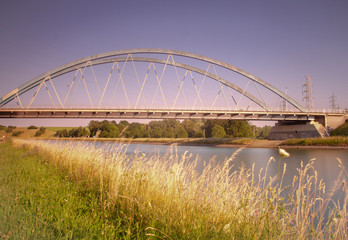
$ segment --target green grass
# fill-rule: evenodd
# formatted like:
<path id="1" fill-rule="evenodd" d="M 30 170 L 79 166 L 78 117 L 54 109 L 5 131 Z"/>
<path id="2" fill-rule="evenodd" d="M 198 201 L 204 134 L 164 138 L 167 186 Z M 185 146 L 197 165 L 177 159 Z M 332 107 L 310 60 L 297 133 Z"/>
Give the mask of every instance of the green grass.
<path id="1" fill-rule="evenodd" d="M 316 138 L 296 139 L 291 139 L 285 140 L 282 144 L 282 145 L 295 146 L 344 146 L 342 147 L 348 146 L 348 137 L 336 136 L 334 137 L 320 138 Z"/>
<path id="2" fill-rule="evenodd" d="M 82 145 L 51 143 L 40 141 L 13 139 L 16 150 L 7 143 L 0 144 L 1 163 L 5 170 L 1 172 L 1 198 L 5 199 L 0 211 L 0 221 L 6 220 L 5 224 L 0 223 L 0 230 L 3 238 L 10 237 L 17 239 L 36 239 L 79 238 L 132 239 L 344 239 L 348 232 L 347 221 L 347 209 L 348 197 L 340 182 L 348 177 L 344 168 L 337 179 L 337 188 L 341 195 L 341 204 L 335 203 L 329 219 L 325 222 L 324 214 L 332 200 L 325 193 L 325 184 L 317 177 L 312 160 L 307 166 L 300 166 L 291 186 L 282 186 L 282 169 L 286 170 L 286 165 L 282 166 L 279 160 L 277 176 L 269 176 L 268 169 L 272 163 L 272 158 L 264 169 L 257 174 L 253 169 L 238 169 L 232 172 L 233 156 L 220 165 L 210 161 L 200 173 L 197 172 L 197 162 L 193 161 L 188 153 L 179 156 L 174 151 L 164 159 L 156 155 L 148 156 L 136 152 L 130 156 L 125 154 L 126 145 L 107 154 L 100 150 Z M 286 187 L 290 192 L 289 196 L 283 193 Z"/>
<path id="3" fill-rule="evenodd" d="M 12 147 L 8 141 L 0 144 L 0 229 L 0 239 L 103 239 L 101 238 L 110 239 L 131 237 L 129 230 L 133 224 L 124 224 L 127 220 L 122 219 L 116 215 L 112 216 L 108 216 L 103 210 L 103 204 L 100 198 L 99 189 L 81 184 L 77 184 L 65 171 L 61 172 L 51 166 L 47 159 L 37 154 L 34 150 L 28 151 L 24 149 L 17 149 Z"/>
<path id="4" fill-rule="evenodd" d="M 67 129 L 68 131 L 74 128 L 75 127 L 46 127 L 47 130 L 50 130 L 55 132 L 59 130 Z"/>
<path id="5" fill-rule="evenodd" d="M 346 120 L 346 122 L 331 132 L 331 136 L 348 136 L 348 120 Z"/>

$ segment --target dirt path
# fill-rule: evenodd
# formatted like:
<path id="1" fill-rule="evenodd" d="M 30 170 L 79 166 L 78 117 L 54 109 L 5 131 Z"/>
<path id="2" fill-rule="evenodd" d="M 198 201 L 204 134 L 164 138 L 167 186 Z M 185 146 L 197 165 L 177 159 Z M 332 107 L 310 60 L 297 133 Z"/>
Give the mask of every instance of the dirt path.
<path id="1" fill-rule="evenodd" d="M 248 145 L 247 147 L 254 148 L 275 148 L 279 146 L 283 141 L 281 140 L 276 141 L 276 140 L 271 141 L 267 140 L 255 140 L 255 141 Z"/>

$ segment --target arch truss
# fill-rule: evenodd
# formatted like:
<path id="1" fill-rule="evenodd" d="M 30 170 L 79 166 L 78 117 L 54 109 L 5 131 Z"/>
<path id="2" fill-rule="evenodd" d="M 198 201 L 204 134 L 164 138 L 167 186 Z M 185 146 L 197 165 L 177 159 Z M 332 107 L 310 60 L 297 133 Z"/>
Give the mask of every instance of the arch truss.
<path id="1" fill-rule="evenodd" d="M 198 110 L 246 110 L 256 108 L 265 112 L 278 110 L 282 107 L 287 106 L 297 112 L 304 112 L 303 107 L 293 99 L 275 87 L 259 78 L 243 70 L 224 62 L 196 54 L 180 51 L 161 49 L 130 49 L 99 54 L 77 60 L 51 70 L 29 81 L 14 89 L 1 98 L 0 107 L 21 109 L 27 111 L 35 108 L 48 109 L 72 109 L 76 108 L 93 109 L 146 109 L 150 110 L 159 109 L 163 111 Z"/>

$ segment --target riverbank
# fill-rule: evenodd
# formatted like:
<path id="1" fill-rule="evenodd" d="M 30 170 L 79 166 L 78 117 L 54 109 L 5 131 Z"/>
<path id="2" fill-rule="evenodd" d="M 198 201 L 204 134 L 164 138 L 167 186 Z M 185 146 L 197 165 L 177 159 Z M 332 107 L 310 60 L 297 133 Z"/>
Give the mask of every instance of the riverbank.
<path id="1" fill-rule="evenodd" d="M 43 138 L 46 140 L 51 140 L 78 141 L 101 142 L 106 142 L 144 144 L 163 145 L 167 145 L 196 146 L 209 146 L 231 148 L 279 148 L 277 147 L 286 148 L 314 148 L 337 149 L 348 149 L 348 145 L 345 142 L 347 138 L 340 141 L 335 141 L 331 139 L 337 137 L 330 137 L 331 138 L 318 139 L 307 139 L 273 140 L 244 138 L 238 139 L 215 139 L 211 138 L 201 139 L 179 139 L 157 138 L 138 138 L 134 139 L 124 138 Z M 44 140 L 41 137 L 40 140 Z"/>
<path id="2" fill-rule="evenodd" d="M 294 176 L 294 181 L 291 198 L 282 199 L 280 195 L 284 190 L 280 183 L 279 187 L 267 182 L 271 177 L 267 168 L 262 173 L 251 170 L 241 169 L 231 174 L 230 170 L 231 158 L 221 165 L 216 165 L 214 161 L 208 164 L 203 172 L 197 176 L 194 163 L 188 162 L 187 156 L 170 155 L 165 161 L 157 156 L 138 155 L 128 158 L 122 151 L 109 155 L 101 154 L 100 150 L 70 143 L 49 143 L 45 141 L 37 141 L 13 139 L 15 148 L 6 143 L 0 143 L 0 164 L 5 163 L 9 165 L 0 174 L 2 183 L 0 194 L 2 198 L 7 199 L 0 208 L 0 219 L 12 219 L 4 227 L 0 226 L 1 232 L 5 237 L 24 231 L 18 238 L 29 238 L 42 239 L 90 237 L 112 239 L 147 239 L 153 237 L 157 239 L 281 239 L 332 238 L 341 239 L 347 231 L 346 220 L 346 208 L 334 210 L 341 217 L 331 221 L 324 221 L 325 206 L 331 199 L 324 198 L 321 185 L 310 169 L 313 165 L 301 166 L 298 175 Z M 86 223 L 80 220 L 74 220 L 76 214 L 96 219 L 89 225 L 90 221 L 86 218 Z M 19 212 L 32 214 L 27 217 L 23 214 L 12 214 L 12 208 L 16 208 Z M 27 220 L 28 228 L 15 223 Z M 69 185 L 71 189 L 61 192 L 57 188 L 65 189 L 64 183 Z M 90 200 L 91 207 L 85 207 L 85 200 Z M 54 212 L 57 205 L 63 211 Z M 255 176 L 259 176 L 259 182 L 255 182 Z M 40 175 L 50 170 L 49 175 Z M 67 210 L 73 206 L 78 210 Z M 54 232 L 43 233 L 43 229 Z M 100 230 L 99 223 L 105 224 Z"/>
<path id="3" fill-rule="evenodd" d="M 218 147 L 226 147 L 237 148 L 241 147 L 250 148 L 275 148 L 279 147 L 286 148 L 314 148 L 337 149 L 348 149 L 348 137 L 333 137 L 319 138 L 299 139 L 277 140 L 256 139 L 250 138 L 237 138 L 233 139 L 225 138 L 85 138 L 87 137 L 79 138 L 60 138 L 54 137 L 54 130 L 60 128 L 54 128 L 48 129 L 41 137 L 35 137 L 36 130 L 29 130 L 25 128 L 18 128 L 18 131 L 22 131 L 23 133 L 17 137 L 13 137 L 15 138 L 49 140 L 81 141 L 89 141 L 112 142 L 119 142 L 130 143 L 147 144 L 170 145 L 170 144 L 185 145 L 208 145 Z M 7 133 L 4 131 L 0 131 L 0 134 L 6 138 L 12 138 L 11 133 Z"/>
<path id="4" fill-rule="evenodd" d="M 290 139 L 286 140 L 281 143 L 281 147 L 290 148 L 312 148 L 339 149 L 348 149 L 348 137 L 336 136 L 332 136 L 334 137 L 318 138 L 294 139 Z"/>
<path id="5" fill-rule="evenodd" d="M 24 148 L 14 148 L 9 141 L 1 141 L 0 147 L 0 239 L 99 239 L 105 237 L 104 239 L 123 239 L 132 236 L 127 234 L 129 227 L 123 225 L 124 219 L 111 216 L 106 216 L 100 196 L 99 188 L 93 187 L 93 185 L 78 184 L 76 180 L 70 177 L 67 172 L 57 166 L 52 166 L 49 159 L 40 155 L 37 151 Z M 114 228 L 118 226 L 117 230 Z"/>

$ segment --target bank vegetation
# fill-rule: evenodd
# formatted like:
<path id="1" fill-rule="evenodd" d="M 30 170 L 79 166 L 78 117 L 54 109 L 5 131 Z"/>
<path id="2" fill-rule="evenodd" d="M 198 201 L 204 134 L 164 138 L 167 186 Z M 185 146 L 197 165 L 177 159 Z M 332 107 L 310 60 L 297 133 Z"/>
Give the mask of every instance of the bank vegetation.
<path id="1" fill-rule="evenodd" d="M 317 178 L 317 174 L 313 166 L 313 160 L 307 165 L 300 166 L 291 186 L 283 186 L 281 173 L 286 171 L 286 165 L 281 162 L 281 158 L 286 156 L 286 152 L 269 160 L 267 166 L 259 172 L 241 167 L 237 169 L 233 166 L 233 159 L 242 149 L 238 150 L 221 164 L 212 161 L 203 165 L 187 152 L 179 156 L 174 149 L 166 156 L 151 155 L 135 152 L 130 155 L 125 154 L 127 145 L 119 145 L 114 149 L 103 150 L 95 148 L 91 145 L 67 143 L 51 143 L 39 141 L 14 139 L 12 145 L 30 154 L 22 153 L 22 158 L 35 157 L 38 164 L 44 164 L 66 176 L 66 181 L 81 188 L 78 193 L 82 196 L 90 196 L 93 200 L 92 209 L 99 211 L 91 214 L 96 220 L 96 225 L 102 223 L 103 228 L 98 230 L 100 235 L 96 237 L 108 239 L 222 239 L 345 239 L 348 233 L 347 219 L 347 209 L 348 199 L 343 179 L 347 179 L 347 173 L 338 158 L 338 164 L 342 168 L 334 190 L 327 193 L 323 181 Z M 67 224 L 64 232 L 64 220 L 51 219 L 49 214 L 35 214 L 35 220 L 50 228 L 56 229 L 59 225 L 59 230 L 53 232 L 64 238 L 74 238 L 82 235 L 81 231 L 71 227 L 74 223 Z M 81 211 L 89 216 L 89 210 L 84 208 L 84 203 L 77 199 L 70 198 L 61 202 L 57 206 L 74 205 L 81 205 Z M 279 167 L 277 176 L 270 176 L 268 170 L 274 164 Z M 75 212 L 71 212 L 65 217 L 73 221 Z M 43 199 L 38 197 L 30 200 L 30 205 Z M 338 194 L 338 200 L 333 201 L 333 193 Z M 29 206 L 25 196 L 22 205 Z M 90 221 L 86 219 L 85 224 L 90 229 Z M 89 235 L 88 229 L 84 234 Z M 44 188 L 51 189 L 50 185 Z"/>

